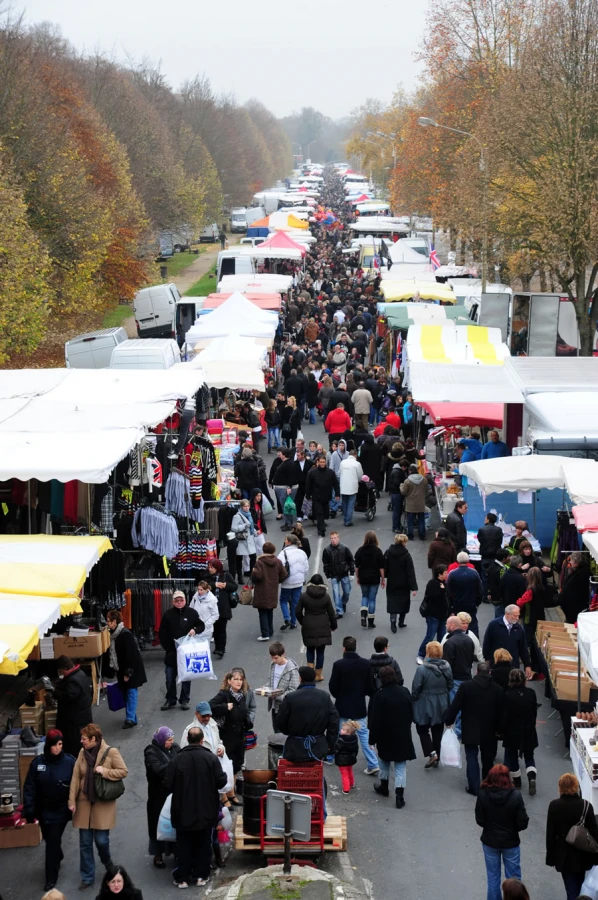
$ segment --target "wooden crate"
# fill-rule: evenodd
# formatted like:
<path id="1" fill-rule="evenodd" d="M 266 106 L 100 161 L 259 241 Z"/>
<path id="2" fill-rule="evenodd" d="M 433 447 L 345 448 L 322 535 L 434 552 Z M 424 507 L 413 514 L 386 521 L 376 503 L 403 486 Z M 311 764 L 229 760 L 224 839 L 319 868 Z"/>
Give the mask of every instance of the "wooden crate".
<path id="1" fill-rule="evenodd" d="M 347 826 L 345 817 L 337 816 L 328 816 L 324 825 L 324 851 L 347 851 Z M 259 835 L 248 835 L 243 832 L 242 816 L 238 815 L 234 831 L 234 848 L 238 850 L 261 850 L 261 840 Z M 267 854 L 277 854 L 283 852 L 284 846 L 283 841 L 273 842 L 267 845 Z M 292 842 L 292 853 L 301 852 L 302 843 Z M 317 849 L 311 852 L 318 853 Z"/>

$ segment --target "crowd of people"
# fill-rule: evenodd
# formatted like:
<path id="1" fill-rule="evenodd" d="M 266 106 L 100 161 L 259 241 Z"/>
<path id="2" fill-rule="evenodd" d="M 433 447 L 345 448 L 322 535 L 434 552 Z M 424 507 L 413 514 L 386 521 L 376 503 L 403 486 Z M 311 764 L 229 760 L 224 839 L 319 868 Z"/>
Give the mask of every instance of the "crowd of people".
<path id="1" fill-rule="evenodd" d="M 529 822 L 522 791 L 525 779 L 530 798 L 536 794 L 536 694 L 528 685 L 534 663 L 532 635 L 544 609 L 548 567 L 519 532 L 511 549 L 502 549 L 502 532 L 490 512 L 480 532 L 481 572 L 477 572 L 466 551 L 465 502 L 460 501 L 427 545 L 429 576 L 418 611 L 426 623 L 410 687 L 376 622 L 378 595 L 384 591 L 390 633 L 406 627 L 412 600 L 420 591 L 408 542 L 426 539 L 435 499 L 430 479 L 421 468 L 413 433 L 413 398 L 400 379 L 387 376 L 384 340 L 376 325 L 380 278 L 369 278 L 343 254 L 342 232 L 321 229 L 279 322 L 276 368 L 267 372 L 264 391 L 228 410 L 227 417 L 241 425 L 235 473 L 241 502 L 230 527 L 237 540 L 227 562 L 212 560 L 191 601 L 179 590 L 161 621 L 159 637 L 164 653 L 166 692 L 161 711 L 190 708 L 190 681 L 177 684 L 176 641 L 186 635 L 203 634 L 219 660 L 227 653 L 227 629 L 243 588 L 257 611 L 257 641 L 270 642 L 265 678 L 273 731 L 284 738 L 284 758 L 297 762 L 319 760 L 338 767 L 344 796 L 355 790 L 354 768 L 361 750 L 376 796 L 390 798 L 392 784 L 396 809 L 407 806 L 407 764 L 418 758 L 412 734 L 414 725 L 427 770 L 439 768 L 444 736 L 451 731 L 465 748 L 466 791 L 477 799 L 472 814 L 479 827 L 487 873 L 487 900 L 530 900 L 521 880 L 520 835 Z M 194 717 L 178 738 L 166 722 L 158 727 L 144 753 L 147 782 L 148 851 L 158 869 L 174 854 L 173 881 L 178 888 L 207 885 L 212 867 L 223 865 L 219 836 L 224 816 L 243 804 L 239 792 L 248 738 L 253 732 L 257 698 L 242 667 L 230 667 L 213 698 L 196 703 Z M 58 728 L 48 733 L 43 755 L 33 761 L 24 788 L 26 818 L 40 821 L 46 850 L 46 900 L 63 900 L 57 885 L 62 857 L 61 837 L 69 820 L 79 832 L 81 891 L 95 885 L 94 844 L 105 870 L 98 897 L 142 898 L 124 867 L 113 864 L 110 843 L 128 763 L 92 721 L 91 694 L 80 668 L 66 657 L 59 660 Z M 568 842 L 569 829 L 579 823 L 598 841 L 593 807 L 581 799 L 577 777 L 569 772 L 558 781 L 559 797 L 548 806 L 545 862 L 560 872 L 568 900 L 578 897 L 585 873 L 598 859 Z M 134 638 L 116 610 L 107 616 L 111 634 L 110 663 L 125 699 L 125 728 L 136 727 L 138 693 L 148 679 Z M 361 505 L 386 493 L 394 540 L 384 549 L 375 530 L 368 530 L 355 553 L 343 541 Z M 327 691 L 323 689 L 325 654 L 350 601 L 354 580 L 360 596 L 360 624 L 370 653 L 358 655 L 358 638 L 344 636 L 341 657 L 332 663 Z M 328 172 L 321 199 L 346 223 L 351 215 L 338 177 Z M 314 574 L 309 575 L 312 549 L 304 529 L 311 520 L 321 538 L 338 515 L 340 525 L 330 531 Z M 487 444 L 465 438 L 460 451 L 489 458 L 505 454 L 498 433 L 491 433 Z M 290 659 L 274 632 L 300 629 L 307 664 Z M 328 433 L 328 446 L 303 438 L 302 426 L 320 420 Z M 176 842 L 160 838 L 159 819 L 168 796 Z M 494 616 L 481 637 L 477 613 L 482 603 L 493 604 Z M 268 442 L 262 444 L 256 409 L 264 408 Z M 268 469 L 264 456 L 276 454 Z"/>

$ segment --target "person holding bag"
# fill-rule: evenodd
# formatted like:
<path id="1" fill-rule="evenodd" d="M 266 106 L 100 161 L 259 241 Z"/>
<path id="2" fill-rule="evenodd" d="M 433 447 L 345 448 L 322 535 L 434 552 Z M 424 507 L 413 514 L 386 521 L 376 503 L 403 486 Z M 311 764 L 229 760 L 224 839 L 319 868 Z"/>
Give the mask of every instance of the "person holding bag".
<path id="1" fill-rule="evenodd" d="M 244 669 L 237 667 L 225 674 L 221 688 L 217 695 L 209 701 L 210 707 L 219 727 L 220 733 L 227 755 L 233 764 L 233 770 L 236 776 L 241 772 L 244 763 L 245 751 L 245 734 L 253 728 L 256 704 L 254 692 L 249 688 Z M 232 805 L 237 806 L 242 805 L 234 795 L 229 797 Z"/>
<path id="2" fill-rule="evenodd" d="M 163 853 L 173 852 L 174 846 L 166 841 L 157 841 L 157 832 L 158 820 L 168 794 L 164 786 L 164 779 L 169 765 L 181 748 L 174 740 L 174 732 L 167 726 L 162 726 L 154 733 L 152 741 L 144 750 L 144 758 L 148 787 L 147 816 L 149 839 L 149 852 L 153 857 L 153 865 L 158 868 L 165 868 Z"/>
<path id="3" fill-rule="evenodd" d="M 268 541 L 263 546 L 263 555 L 258 558 L 253 570 L 252 579 L 254 585 L 253 598 L 253 607 L 258 610 L 261 635 L 256 640 L 261 641 L 269 640 L 273 635 L 273 611 L 278 605 L 279 585 L 288 578 L 289 573 L 285 566 L 275 555 L 276 549 L 274 544 Z"/>
<path id="4" fill-rule="evenodd" d="M 221 660 L 225 654 L 227 639 L 227 624 L 232 618 L 232 611 L 238 603 L 237 591 L 239 587 L 230 572 L 224 572 L 224 567 L 222 561 L 216 558 L 209 561 L 208 566 L 208 573 L 206 580 L 217 599 L 219 617 L 213 624 L 214 650 L 214 655 Z"/>
<path id="5" fill-rule="evenodd" d="M 81 729 L 81 750 L 76 761 L 70 786 L 68 807 L 73 815 L 73 827 L 79 828 L 81 891 L 93 885 L 95 877 L 94 842 L 103 865 L 107 868 L 111 863 L 109 840 L 110 831 L 116 826 L 116 799 L 101 799 L 102 795 L 116 795 L 125 791 L 122 781 L 129 773 L 119 751 L 114 747 L 110 747 L 103 738 L 102 730 L 96 724 L 90 724 Z"/>
<path id="6" fill-rule="evenodd" d="M 546 864 L 560 873 L 565 887 L 567 900 L 575 900 L 580 895 L 586 872 L 598 863 L 598 854 L 581 850 L 569 842 L 570 831 L 576 826 L 585 828 L 595 842 L 598 842 L 598 828 L 592 803 L 582 800 L 578 778 L 572 773 L 564 773 L 558 781 L 559 797 L 549 803 L 546 825 Z"/>
<path id="7" fill-rule="evenodd" d="M 424 663 L 416 669 L 412 685 L 413 714 L 424 755 L 428 757 L 425 768 L 438 767 L 444 719 L 450 703 L 450 692 L 453 686 L 453 679 L 451 667 L 442 657 L 442 648 L 439 642 L 431 641 L 426 644 Z"/>
<path id="8" fill-rule="evenodd" d="M 254 566 L 256 559 L 255 528 L 252 516 L 250 510 L 250 502 L 247 498 L 241 501 L 239 509 L 233 518 L 231 525 L 231 530 L 235 535 L 237 539 L 236 555 L 237 579 L 239 585 L 243 585 L 243 556 L 249 556 L 250 574 Z"/>

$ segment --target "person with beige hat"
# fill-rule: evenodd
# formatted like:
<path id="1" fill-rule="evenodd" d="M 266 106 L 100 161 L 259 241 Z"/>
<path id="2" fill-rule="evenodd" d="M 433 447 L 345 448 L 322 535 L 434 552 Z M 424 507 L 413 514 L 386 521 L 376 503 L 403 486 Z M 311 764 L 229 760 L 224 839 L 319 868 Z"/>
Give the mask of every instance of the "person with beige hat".
<path id="1" fill-rule="evenodd" d="M 188 605 L 186 596 L 182 590 L 175 590 L 173 594 L 172 607 L 162 617 L 159 632 L 160 643 L 165 651 L 166 698 L 160 710 L 164 711 L 175 707 L 177 702 L 176 679 L 177 675 L 176 640 L 186 635 L 202 634 L 205 627 L 196 610 Z M 182 682 L 180 688 L 179 704 L 183 710 L 189 710 L 190 690 L 191 682 Z"/>

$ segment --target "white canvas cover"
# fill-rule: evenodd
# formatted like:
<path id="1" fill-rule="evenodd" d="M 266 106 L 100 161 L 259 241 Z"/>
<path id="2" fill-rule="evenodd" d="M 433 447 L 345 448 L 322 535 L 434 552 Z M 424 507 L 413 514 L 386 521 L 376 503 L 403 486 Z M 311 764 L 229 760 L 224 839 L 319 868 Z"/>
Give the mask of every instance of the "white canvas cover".
<path id="1" fill-rule="evenodd" d="M 453 402 L 458 401 L 464 403 L 523 403 L 523 397 L 506 365 L 500 366 L 478 366 L 474 368 L 468 365 L 420 362 L 416 361 L 409 365 L 409 386 L 416 402 Z"/>
<path id="2" fill-rule="evenodd" d="M 459 467 L 460 474 L 467 476 L 469 480 L 477 484 L 484 493 L 499 493 L 507 491 L 533 491 L 542 489 L 563 488 L 565 484 L 562 464 L 578 462 L 566 457 L 547 455 L 527 455 L 525 456 L 516 456 L 462 463 Z"/>
<path id="3" fill-rule="evenodd" d="M 581 658 L 586 668 L 591 679 L 594 683 L 598 683 L 598 612 L 581 612 L 578 617 L 578 641 Z M 590 550 L 594 558 L 598 559 L 596 552 L 596 548 Z"/>
<path id="4" fill-rule="evenodd" d="M 530 427 L 537 438 L 541 432 L 547 435 L 565 434 L 572 438 L 580 438 L 598 435 L 598 393 L 589 391 L 572 391 L 570 392 L 550 392 L 529 394 L 526 399 L 526 407 L 531 416 Z"/>
<path id="5" fill-rule="evenodd" d="M 598 502 L 598 464 L 595 460 L 578 459 L 565 457 L 562 465 L 565 487 L 572 501 L 576 504 L 582 504 Z"/>
<path id="6" fill-rule="evenodd" d="M 238 291 L 246 291 L 250 293 L 285 293 L 292 287 L 293 281 L 292 276 L 267 274 L 247 273 L 249 274 L 227 275 L 223 276 L 217 287 L 217 292 L 222 293 L 230 293 Z M 293 236 L 294 240 L 298 238 Z"/>

